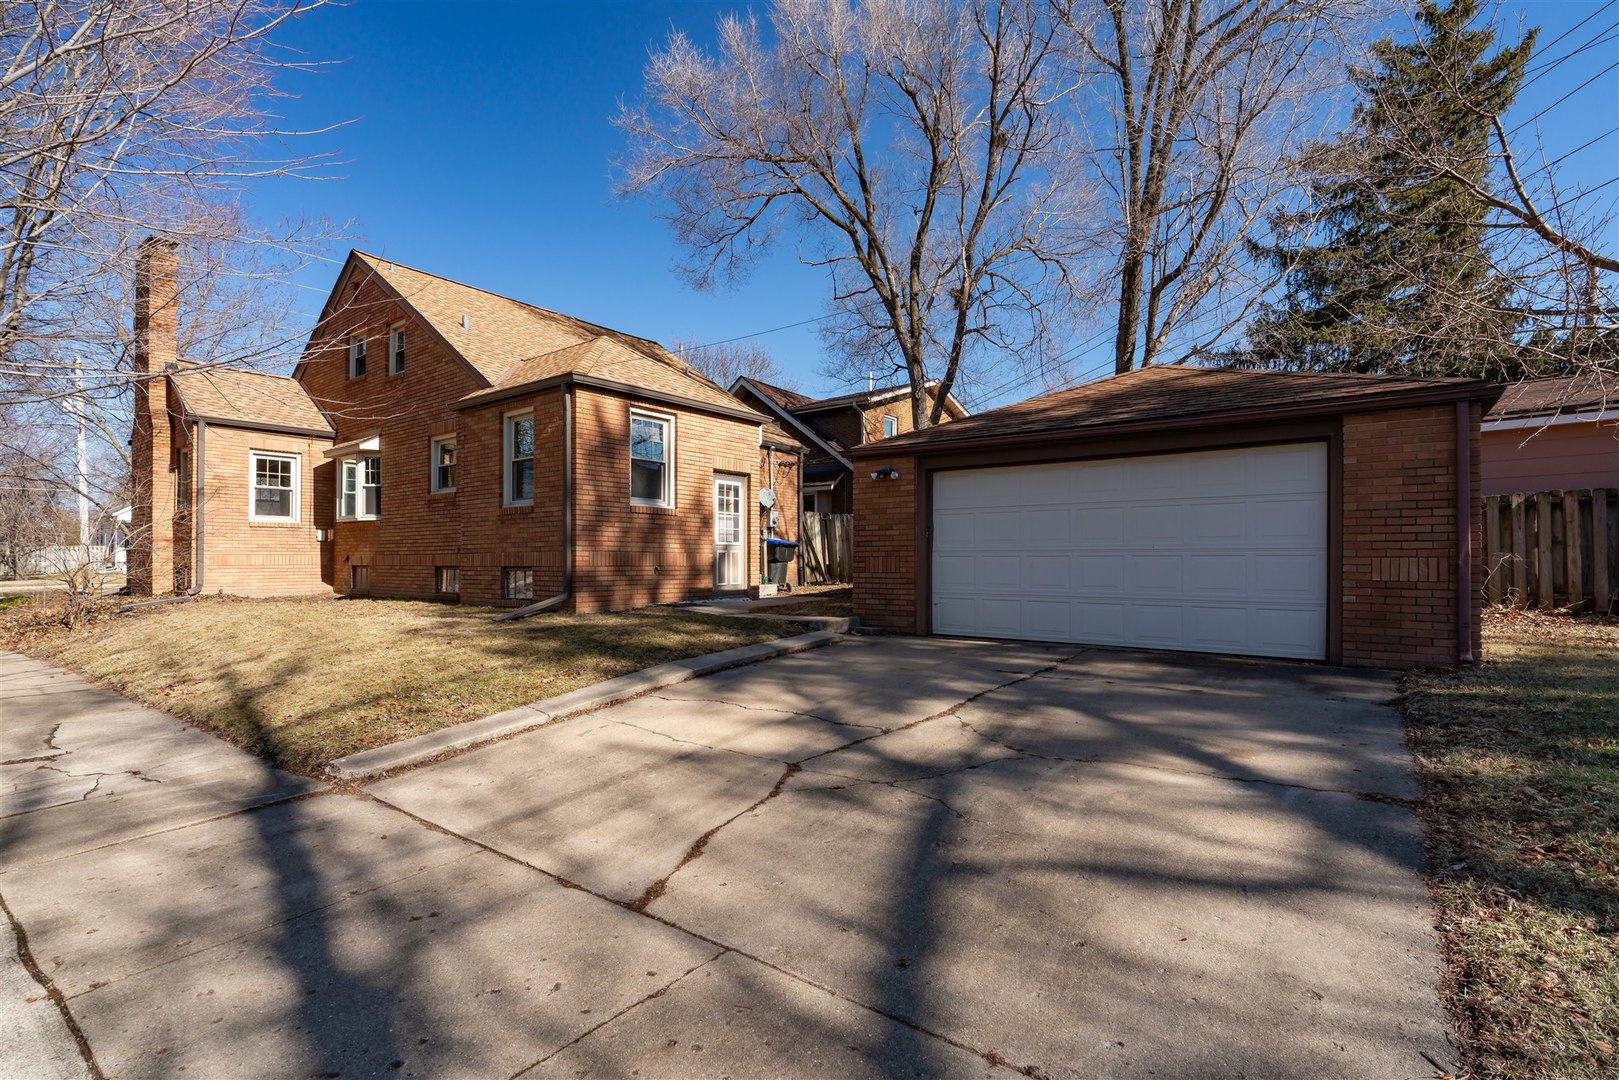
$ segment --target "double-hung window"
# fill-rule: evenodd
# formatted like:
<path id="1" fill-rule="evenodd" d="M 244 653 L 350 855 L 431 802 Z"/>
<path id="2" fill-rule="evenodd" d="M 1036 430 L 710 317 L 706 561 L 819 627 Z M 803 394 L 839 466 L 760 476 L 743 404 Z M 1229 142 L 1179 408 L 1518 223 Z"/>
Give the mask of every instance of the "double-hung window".
<path id="1" fill-rule="evenodd" d="M 456 491 L 457 457 L 456 440 L 454 436 L 442 436 L 431 440 L 430 449 L 431 470 L 430 489 L 432 493 L 451 492 Z"/>
<path id="2" fill-rule="evenodd" d="M 504 488 L 503 505 L 508 506 L 529 506 L 533 504 L 534 490 L 535 429 L 534 416 L 531 410 L 506 415 L 504 419 L 504 459 L 503 480 Z"/>
<path id="3" fill-rule="evenodd" d="M 372 520 L 380 516 L 381 486 L 381 474 L 380 455 L 366 455 L 345 458 L 340 461 L 340 472 L 338 518 L 353 520 Z"/>
<path id="4" fill-rule="evenodd" d="M 363 377 L 366 373 L 366 352 L 367 348 L 366 339 L 363 335 L 352 335 L 348 340 L 348 378 L 353 379 Z"/>
<path id="5" fill-rule="evenodd" d="M 294 522 L 298 520 L 299 504 L 299 455 L 250 451 L 251 491 L 250 520 Z"/>
<path id="6" fill-rule="evenodd" d="M 635 410 L 630 417 L 630 500 L 633 505 L 669 507 L 673 505 L 673 418 L 666 415 Z"/>
<path id="7" fill-rule="evenodd" d="M 405 326 L 401 323 L 390 328 L 388 343 L 388 374 L 393 375 L 401 373 L 405 370 L 406 350 L 406 333 Z"/>

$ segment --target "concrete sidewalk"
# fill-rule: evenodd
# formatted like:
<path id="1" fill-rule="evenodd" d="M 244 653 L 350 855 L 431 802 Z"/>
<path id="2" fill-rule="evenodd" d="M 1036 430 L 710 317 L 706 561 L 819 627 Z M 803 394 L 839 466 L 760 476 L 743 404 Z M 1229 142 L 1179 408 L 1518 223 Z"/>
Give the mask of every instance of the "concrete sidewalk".
<path id="1" fill-rule="evenodd" d="M 1439 959 L 1420 869 L 1423 837 L 1402 800 L 1416 793 L 1385 676 L 1315 667 L 926 639 L 858 639 L 694 680 L 357 788 L 290 776 L 185 725 L 35 662 L 0 654 L 0 893 L 25 938 L 34 973 L 0 967 L 0 1025 L 53 1018 L 28 1073 L 84 1062 L 63 1016 L 79 1027 L 97 1068 L 107 1076 L 713 1076 L 1424 1076 L 1452 1056 L 1434 987 Z M 65 1014 L 40 1003 L 28 982 L 60 997 Z"/>

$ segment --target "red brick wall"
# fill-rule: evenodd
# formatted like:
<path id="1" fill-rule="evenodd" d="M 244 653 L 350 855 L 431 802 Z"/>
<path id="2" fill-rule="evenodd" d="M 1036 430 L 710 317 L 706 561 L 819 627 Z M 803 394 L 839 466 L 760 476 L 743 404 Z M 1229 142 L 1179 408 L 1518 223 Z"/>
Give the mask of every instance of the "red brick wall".
<path id="1" fill-rule="evenodd" d="M 210 425 L 203 440 L 203 558 L 202 591 L 207 594 L 218 592 L 243 596 L 330 595 L 330 586 L 322 579 L 318 545 L 315 539 L 317 494 L 313 469 L 326 461 L 322 453 L 332 445 L 329 439 L 263 433 Z M 250 512 L 250 451 L 259 450 L 299 455 L 299 509 L 296 523 L 251 520 Z"/>
<path id="2" fill-rule="evenodd" d="M 1342 650 L 1345 664 L 1383 667 L 1450 666 L 1457 663 L 1455 409 L 1450 405 L 1346 416 L 1343 421 L 1342 538 Z M 1474 567 L 1482 560 L 1479 503 L 1473 500 Z M 1478 468 L 1477 435 L 1471 445 L 1475 492 Z M 1475 586 L 1474 651 L 1477 656 L 1478 591 Z"/>
<path id="3" fill-rule="evenodd" d="M 138 378 L 133 387 L 133 421 L 131 437 L 132 500 L 128 581 L 131 596 L 164 595 L 174 590 L 175 560 L 173 541 L 176 508 L 171 439 L 173 420 L 167 378 Z M 177 358 L 177 249 L 174 242 L 147 238 L 137 262 L 133 335 L 135 344 L 133 368 L 137 374 L 164 372 Z"/>
<path id="4" fill-rule="evenodd" d="M 855 613 L 863 624 L 892 632 L 913 634 L 919 630 L 916 618 L 919 553 L 916 549 L 916 515 L 918 511 L 917 468 L 913 457 L 882 460 L 899 471 L 897 480 L 872 480 L 871 474 L 879 464 L 870 460 L 858 461 L 853 475 L 854 507 L 851 574 Z"/>

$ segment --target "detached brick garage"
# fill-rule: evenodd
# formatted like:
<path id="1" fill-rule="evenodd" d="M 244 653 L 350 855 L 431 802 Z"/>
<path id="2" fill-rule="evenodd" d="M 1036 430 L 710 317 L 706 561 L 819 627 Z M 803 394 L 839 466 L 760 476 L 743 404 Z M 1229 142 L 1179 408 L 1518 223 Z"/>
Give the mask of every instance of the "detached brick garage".
<path id="1" fill-rule="evenodd" d="M 1153 367 L 965 418 L 949 425 L 855 448 L 854 605 L 863 623 L 894 632 L 1019 639 L 1319 660 L 1336 664 L 1396 667 L 1457 665 L 1478 657 L 1480 604 L 1479 424 L 1501 388 L 1473 380 Z"/>

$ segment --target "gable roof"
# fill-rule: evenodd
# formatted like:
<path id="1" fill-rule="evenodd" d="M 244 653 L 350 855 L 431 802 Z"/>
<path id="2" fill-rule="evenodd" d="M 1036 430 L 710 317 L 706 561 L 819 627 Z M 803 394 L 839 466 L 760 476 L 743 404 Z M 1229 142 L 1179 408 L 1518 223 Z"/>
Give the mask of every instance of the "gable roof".
<path id="1" fill-rule="evenodd" d="M 801 403 L 790 407 L 796 413 L 811 413 L 845 407 L 861 407 L 879 404 L 909 395 L 911 387 L 907 384 L 875 388 L 822 399 L 803 399 Z M 968 413 L 950 393 L 945 398 L 945 409 L 957 420 Z M 939 380 L 928 380 L 924 385 L 930 392 L 939 386 Z"/>
<path id="2" fill-rule="evenodd" d="M 1602 410 L 1619 405 L 1619 375 L 1596 371 L 1589 371 L 1569 376 L 1526 380 L 1507 386 L 1499 401 L 1489 412 L 1487 419 L 1491 421 L 1522 418 L 1551 417 L 1563 414 Z"/>
<path id="3" fill-rule="evenodd" d="M 187 367 L 168 373 L 168 378 L 178 397 L 183 411 L 191 419 L 230 426 L 328 436 L 334 435 L 334 430 L 301 384 L 290 377 L 219 367 Z"/>
<path id="4" fill-rule="evenodd" d="M 321 317 L 322 324 L 330 318 L 339 295 L 352 273 L 367 272 L 438 337 L 452 354 L 460 357 L 488 387 L 461 400 L 486 400 L 549 380 L 562 380 L 575 374 L 593 376 L 598 385 L 611 386 L 762 422 L 765 418 L 742 407 L 737 400 L 655 342 L 542 308 L 357 250 L 352 251 Z"/>
<path id="5" fill-rule="evenodd" d="M 764 402 L 768 410 L 781 420 L 786 430 L 802 435 L 808 444 L 818 446 L 845 468 L 852 467 L 845 455 L 847 451 L 842 442 L 813 422 L 796 414 L 781 401 L 804 396 L 745 376 L 739 376 L 730 387 L 732 395 L 739 397 L 746 392 Z"/>
<path id="6" fill-rule="evenodd" d="M 734 393 L 736 385 L 745 381 L 757 394 L 786 411 L 791 411 L 813 403 L 814 399 L 794 391 L 771 384 L 750 376 L 744 376 L 737 379 L 732 388 Z"/>
<path id="7" fill-rule="evenodd" d="M 1493 404 L 1501 389 L 1482 380 L 1169 366 L 1151 366 L 962 418 L 952 423 L 872 443 L 849 452 L 858 457 L 1007 441 L 1034 441 L 1059 435 L 1154 429 L 1198 420 L 1209 422 L 1271 421 L 1458 400 L 1478 400 Z"/>

